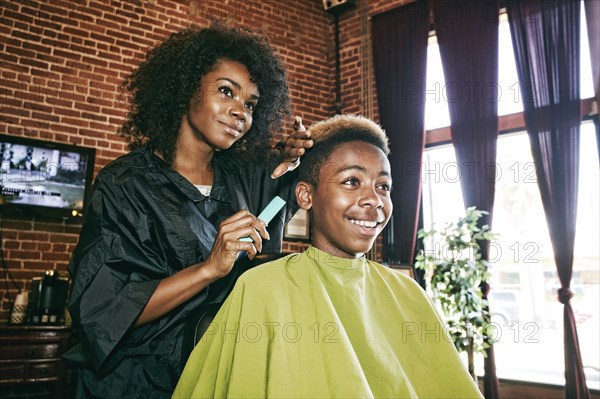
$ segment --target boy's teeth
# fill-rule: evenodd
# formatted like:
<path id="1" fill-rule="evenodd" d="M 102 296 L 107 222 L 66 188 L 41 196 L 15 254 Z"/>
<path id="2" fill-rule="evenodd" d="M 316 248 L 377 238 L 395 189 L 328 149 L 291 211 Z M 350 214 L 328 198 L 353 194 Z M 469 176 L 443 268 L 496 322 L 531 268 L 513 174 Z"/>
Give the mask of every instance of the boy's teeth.
<path id="1" fill-rule="evenodd" d="M 374 228 L 377 224 L 377 222 L 366 221 L 362 220 L 357 220 L 351 219 L 351 222 L 354 224 L 365 227 L 370 228 Z"/>

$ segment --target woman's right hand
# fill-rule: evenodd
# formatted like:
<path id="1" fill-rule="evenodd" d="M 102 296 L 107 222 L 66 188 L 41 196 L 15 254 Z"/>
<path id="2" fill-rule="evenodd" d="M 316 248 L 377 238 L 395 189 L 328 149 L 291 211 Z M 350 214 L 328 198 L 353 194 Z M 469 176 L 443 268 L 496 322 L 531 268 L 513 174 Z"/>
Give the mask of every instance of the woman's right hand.
<path id="1" fill-rule="evenodd" d="M 143 325 L 164 315 L 191 298 L 211 283 L 226 276 L 231 270 L 241 251 L 247 251 L 251 260 L 262 250 L 262 239 L 269 239 L 269 235 L 266 229 L 266 224 L 246 210 L 242 210 L 222 222 L 219 227 L 211 253 L 205 261 L 186 268 L 162 280 L 136 321 L 135 326 Z M 253 242 L 239 241 L 243 237 L 251 237 Z"/>
<path id="2" fill-rule="evenodd" d="M 211 271 L 216 279 L 226 276 L 231 270 L 241 251 L 247 251 L 249 259 L 253 259 L 258 253 L 262 251 L 262 239 L 270 239 L 269 235 L 266 229 L 266 224 L 248 211 L 242 210 L 232 216 L 226 219 L 220 224 L 214 244 L 208 259 L 204 262 L 204 267 Z M 244 237 L 250 237 L 254 242 L 239 241 Z"/>

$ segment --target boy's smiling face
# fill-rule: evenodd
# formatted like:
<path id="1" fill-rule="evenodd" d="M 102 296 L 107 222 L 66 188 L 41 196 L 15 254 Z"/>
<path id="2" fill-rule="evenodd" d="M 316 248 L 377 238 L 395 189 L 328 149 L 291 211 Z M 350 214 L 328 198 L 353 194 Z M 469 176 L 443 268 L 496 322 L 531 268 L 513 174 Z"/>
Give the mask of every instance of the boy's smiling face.
<path id="1" fill-rule="evenodd" d="M 390 219 L 393 207 L 390 194 L 392 184 L 389 161 L 383 152 L 374 145 L 360 141 L 343 143 L 336 147 L 329 156 L 324 166 L 319 173 L 319 179 L 317 187 L 305 182 L 298 183 L 296 190 L 299 205 L 304 209 L 311 209 L 312 214 L 313 232 L 312 245 L 332 255 L 345 258 L 358 258 L 371 249 L 375 240 Z"/>

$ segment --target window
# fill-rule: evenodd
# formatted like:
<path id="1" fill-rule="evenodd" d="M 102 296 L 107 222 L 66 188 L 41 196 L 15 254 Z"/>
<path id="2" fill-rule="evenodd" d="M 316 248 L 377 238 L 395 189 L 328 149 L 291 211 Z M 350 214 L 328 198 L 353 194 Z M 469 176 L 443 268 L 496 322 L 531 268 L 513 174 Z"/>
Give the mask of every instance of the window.
<path id="1" fill-rule="evenodd" d="M 447 103 L 449 95 L 446 91 L 442 65 L 437 39 L 435 35 L 429 37 L 427 57 L 427 71 L 425 101 L 425 127 L 427 131 L 451 125 Z M 504 13 L 500 15 L 499 32 L 499 51 L 498 102 L 498 112 L 500 116 L 523 112 L 522 101 L 518 80 L 507 15 Z M 586 21 L 584 9 L 582 1 L 581 22 L 580 65 L 581 63 L 580 94 L 582 99 L 593 97 L 594 93 Z"/>
<path id="2" fill-rule="evenodd" d="M 564 363 L 562 322 L 563 308 L 556 298 L 559 285 L 553 254 L 527 136 L 525 132 L 501 136 L 498 141 L 496 195 L 492 230 L 501 236 L 490 248 L 491 291 L 490 302 L 492 321 L 500 326 L 496 340 L 496 362 L 498 377 L 563 385 L 564 381 Z M 600 215 L 598 209 L 600 198 L 598 159 L 594 124 L 588 121 L 581 125 L 580 177 L 578 201 L 578 214 L 572 286 L 575 296 L 572 301 L 576 317 L 582 357 L 589 388 L 600 389 L 599 310 L 600 256 L 597 244 L 600 240 Z M 423 203 L 425 228 L 429 229 L 433 223 L 440 225 L 454 220 L 464 212 L 458 170 L 452 146 L 426 149 L 423 174 Z M 482 363 L 478 371 L 483 374 Z"/>
<path id="3" fill-rule="evenodd" d="M 492 230 L 500 235 L 498 241 L 492 244 L 490 254 L 491 287 L 490 304 L 493 322 L 499 325 L 495 346 L 497 374 L 500 378 L 564 385 L 564 360 L 562 323 L 563 307 L 557 300 L 556 290 L 560 287 L 528 139 L 524 126 L 522 131 L 500 135 L 498 142 L 496 195 Z M 577 230 L 575 246 L 573 275 L 571 287 L 575 294 L 572 303 L 576 318 L 582 358 L 589 388 L 600 389 L 599 308 L 600 270 L 599 266 L 600 218 L 598 207 L 600 200 L 600 183 L 595 127 L 590 120 L 581 124 L 581 143 Z M 430 229 L 432 225 L 441 226 L 465 213 L 460 185 L 460 171 L 451 145 L 439 145 L 426 149 L 423 160 L 423 211 L 425 228 Z M 499 28 L 500 51 L 499 82 L 499 116 L 522 112 L 514 59 L 507 18 L 503 14 Z M 449 118 L 443 90 L 444 82 L 437 41 L 432 36 L 429 47 L 427 73 L 426 126 L 428 130 L 449 126 Z M 581 98 L 593 97 L 593 91 L 585 15 L 582 10 L 581 59 Z M 483 359 L 479 356 L 478 373 L 483 375 Z"/>

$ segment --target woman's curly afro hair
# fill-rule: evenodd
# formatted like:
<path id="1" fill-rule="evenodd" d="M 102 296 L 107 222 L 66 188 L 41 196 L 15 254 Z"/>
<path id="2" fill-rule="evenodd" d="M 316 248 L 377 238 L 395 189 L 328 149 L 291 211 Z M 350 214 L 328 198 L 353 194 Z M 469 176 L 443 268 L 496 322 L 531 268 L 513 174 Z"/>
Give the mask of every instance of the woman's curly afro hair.
<path id="1" fill-rule="evenodd" d="M 130 108 L 125 121 L 118 133 L 127 139 L 131 150 L 146 144 L 160 151 L 167 162 L 172 164 L 175 156 L 175 146 L 181 123 L 182 117 L 187 111 L 191 99 L 199 90 L 202 77 L 216 68 L 219 62 L 224 60 L 238 62 L 246 66 L 260 93 L 260 100 L 253 113 L 253 124 L 245 136 L 231 147 L 231 151 L 221 151 L 235 155 L 232 159 L 257 160 L 257 155 L 267 150 L 271 135 L 281 129 L 282 121 L 290 114 L 289 93 L 284 66 L 265 36 L 246 28 L 230 28 L 215 23 L 209 28 L 190 27 L 180 32 L 171 34 L 164 42 L 148 52 L 144 61 L 122 84 L 122 88 L 129 96 Z"/>

